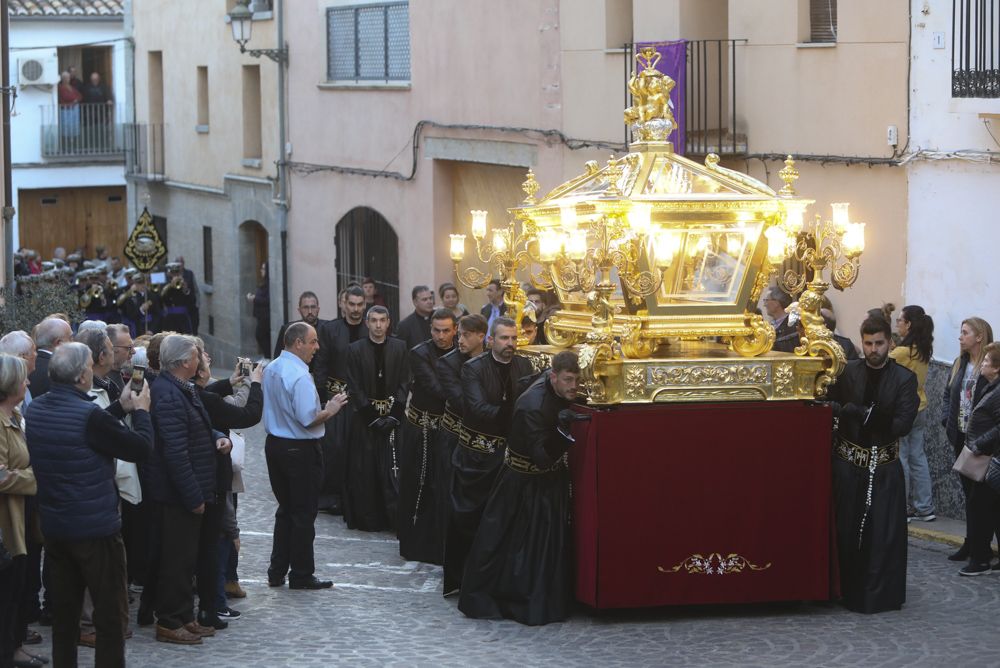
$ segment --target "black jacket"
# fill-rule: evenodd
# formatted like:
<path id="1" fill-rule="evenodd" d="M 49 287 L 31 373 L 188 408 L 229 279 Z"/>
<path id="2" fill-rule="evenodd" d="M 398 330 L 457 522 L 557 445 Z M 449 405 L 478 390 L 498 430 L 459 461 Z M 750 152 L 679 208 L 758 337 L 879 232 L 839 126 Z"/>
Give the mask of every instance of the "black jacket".
<path id="1" fill-rule="evenodd" d="M 796 326 L 790 325 L 787 314 L 775 327 L 776 339 L 772 349 L 781 352 L 793 352 L 796 347 L 800 345 L 800 337 Z"/>
<path id="2" fill-rule="evenodd" d="M 834 340 L 841 345 L 845 353 L 846 358 L 848 361 L 860 358 L 859 357 L 857 350 L 853 342 L 847 337 L 834 333 L 833 336 Z"/>
<path id="3" fill-rule="evenodd" d="M 430 315 L 424 317 L 415 312 L 402 320 L 396 328 L 394 336 L 404 341 L 408 350 L 421 343 L 431 338 L 431 319 Z"/>
<path id="4" fill-rule="evenodd" d="M 251 383 L 246 405 L 241 407 L 227 403 L 223 398 L 232 394 L 233 389 L 229 379 L 224 379 L 199 389 L 199 396 L 208 414 L 214 429 L 228 435 L 231 429 L 240 429 L 252 427 L 260 422 L 263 409 L 263 395 L 260 383 Z M 223 454 L 217 452 L 216 462 L 217 468 L 216 478 L 218 491 L 230 491 L 232 487 L 232 478 L 233 474 L 231 453 Z"/>
<path id="5" fill-rule="evenodd" d="M 376 390 L 374 346 L 367 336 L 350 345 L 348 352 L 347 382 L 350 394 L 350 403 L 367 426 L 380 417 L 372 403 Z M 407 351 L 403 342 L 393 337 L 385 337 L 385 384 L 387 395 L 395 399 L 389 415 L 401 423 L 404 415 L 408 388 L 408 368 L 406 362 Z"/>
<path id="6" fill-rule="evenodd" d="M 492 303 L 488 303 L 482 307 L 480 311 L 480 314 L 489 321 L 490 316 L 492 312 Z M 506 302 L 499 305 L 499 313 L 501 317 L 506 316 L 507 306 Z"/>
<path id="7" fill-rule="evenodd" d="M 278 358 L 284 349 L 284 336 L 289 326 L 302 321 L 302 319 L 297 320 L 284 323 L 279 330 L 276 340 L 273 355 L 274 359 Z M 309 365 L 310 373 L 314 373 L 314 370 L 319 354 L 317 351 Z M 320 318 L 315 326 L 318 336 L 322 327 L 327 321 Z"/>
<path id="8" fill-rule="evenodd" d="M 960 409 L 960 400 L 964 375 L 970 360 L 968 353 L 964 353 L 956 359 L 952 366 L 952 373 L 944 391 L 942 406 L 942 417 L 941 424 L 945 429 L 948 440 L 952 446 L 957 447 L 960 437 L 958 426 L 958 420 Z M 984 386 L 988 384 L 987 379 L 978 373 L 976 386 L 974 392 L 974 396 L 978 395 Z"/>
<path id="9" fill-rule="evenodd" d="M 913 372 L 898 364 L 891 358 L 887 358 L 874 407 L 867 426 L 862 434 L 862 413 L 867 407 L 863 405 L 867 378 L 866 362 L 863 358 L 850 361 L 837 381 L 829 390 L 829 397 L 839 421 L 838 434 L 844 438 L 860 445 L 884 445 L 895 441 L 909 433 L 918 413 L 919 401 L 917 378 Z"/>
<path id="10" fill-rule="evenodd" d="M 49 388 L 48 366 L 52 356 L 52 352 L 46 350 L 38 349 L 35 366 L 35 370 L 29 375 L 31 398 L 35 399 L 45 394 Z"/>
<path id="11" fill-rule="evenodd" d="M 516 401 L 510 432 L 507 441 L 508 449 L 530 459 L 535 466 L 544 469 L 550 468 L 566 451 L 573 442 L 557 430 L 559 412 L 570 406 L 570 402 L 556 395 L 551 386 L 548 373 L 542 373 Z"/>
<path id="12" fill-rule="evenodd" d="M 1000 390 L 1000 379 L 983 387 L 970 415 L 966 433 L 966 445 L 979 454 L 997 454 L 1000 449 Z"/>
<path id="13" fill-rule="evenodd" d="M 444 391 L 438 378 L 436 366 L 437 360 L 449 351 L 441 352 L 432 340 L 428 340 L 412 348 L 409 353 L 411 405 L 417 409 L 439 415 L 443 413 L 445 401 Z"/>
<path id="14" fill-rule="evenodd" d="M 459 350 L 457 345 L 452 351 L 437 359 L 435 365 L 438 381 L 448 410 L 458 417 L 462 416 L 464 412 L 464 397 L 461 382 L 461 367 L 470 358 Z"/>
<path id="15" fill-rule="evenodd" d="M 346 320 L 342 318 L 323 322 L 318 329 L 318 335 L 320 347 L 310 366 L 321 401 L 329 400 L 328 381 L 333 380 L 342 383 L 347 383 L 348 367 L 348 349 L 351 344 L 349 326 Z M 363 320 L 360 326 L 360 340 L 367 339 L 367 327 Z"/>
<path id="16" fill-rule="evenodd" d="M 471 430 L 491 436 L 506 436 L 510 427 L 510 419 L 513 412 L 514 403 L 525 386 L 522 380 L 532 374 L 532 365 L 526 358 L 515 355 L 510 364 L 508 387 L 504 387 L 499 364 L 493 359 L 492 351 L 487 351 L 471 359 L 462 366 L 461 381 L 464 398 L 463 425 Z M 506 403 L 502 400 L 505 393 L 507 397 Z"/>

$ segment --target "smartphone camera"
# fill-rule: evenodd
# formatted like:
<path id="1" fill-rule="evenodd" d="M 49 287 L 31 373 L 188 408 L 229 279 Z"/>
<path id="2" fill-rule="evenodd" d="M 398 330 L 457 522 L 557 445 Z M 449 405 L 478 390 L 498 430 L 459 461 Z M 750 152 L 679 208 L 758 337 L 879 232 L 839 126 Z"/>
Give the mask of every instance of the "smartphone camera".
<path id="1" fill-rule="evenodd" d="M 246 377 L 250 375 L 252 368 L 252 362 L 250 358 L 240 357 L 238 358 L 239 368 L 239 376 Z"/>
<path id="2" fill-rule="evenodd" d="M 131 391 L 138 394 L 142 391 L 146 367 L 137 365 L 133 366 L 130 384 Z"/>

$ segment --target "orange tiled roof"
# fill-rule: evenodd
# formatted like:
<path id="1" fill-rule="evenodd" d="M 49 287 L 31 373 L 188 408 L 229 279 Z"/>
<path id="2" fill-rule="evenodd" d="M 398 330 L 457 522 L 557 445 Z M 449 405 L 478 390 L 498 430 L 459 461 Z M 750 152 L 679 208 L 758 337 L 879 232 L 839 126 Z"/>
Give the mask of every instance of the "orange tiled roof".
<path id="1" fill-rule="evenodd" d="M 123 16 L 123 0 L 9 0 L 9 15 L 13 17 L 51 17 L 77 16 L 100 17 L 118 17 Z"/>

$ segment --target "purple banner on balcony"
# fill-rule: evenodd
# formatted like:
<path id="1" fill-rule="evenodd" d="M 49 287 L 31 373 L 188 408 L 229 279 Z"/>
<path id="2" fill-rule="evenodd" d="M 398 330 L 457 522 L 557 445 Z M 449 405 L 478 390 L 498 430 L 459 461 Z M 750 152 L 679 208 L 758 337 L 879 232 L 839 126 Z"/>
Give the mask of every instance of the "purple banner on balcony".
<path id="1" fill-rule="evenodd" d="M 682 155 L 686 152 L 686 120 L 685 116 L 687 55 L 687 40 L 676 41 L 635 43 L 634 48 L 636 54 L 642 47 L 654 47 L 661 56 L 656 66 L 657 70 L 673 79 L 676 84 L 671 93 L 672 111 L 677 125 L 676 129 L 669 138 L 672 142 L 676 153 Z"/>

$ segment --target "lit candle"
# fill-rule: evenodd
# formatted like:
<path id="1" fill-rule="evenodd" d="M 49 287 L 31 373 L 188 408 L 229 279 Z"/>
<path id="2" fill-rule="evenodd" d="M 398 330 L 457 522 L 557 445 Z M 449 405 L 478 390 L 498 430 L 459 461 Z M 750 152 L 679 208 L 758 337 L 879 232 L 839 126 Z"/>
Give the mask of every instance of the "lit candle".
<path id="1" fill-rule="evenodd" d="M 727 254 L 736 259 L 741 253 L 744 242 L 744 236 L 742 232 L 738 232 L 736 233 L 730 233 L 727 237 L 726 244 L 727 242 Z"/>
<path id="2" fill-rule="evenodd" d="M 501 229 L 498 229 L 493 231 L 492 246 L 494 251 L 502 252 L 507 249 L 507 241 L 505 231 Z"/>
<path id="3" fill-rule="evenodd" d="M 849 203 L 832 203 L 831 206 L 833 214 L 833 223 L 838 231 L 845 232 L 850 222 L 848 210 L 849 206 Z"/>
<path id="4" fill-rule="evenodd" d="M 561 250 L 562 244 L 562 239 L 560 234 L 553 230 L 543 230 L 539 232 L 538 240 L 539 248 L 539 257 L 541 261 L 546 263 L 554 261 Z"/>
<path id="5" fill-rule="evenodd" d="M 845 253 L 849 256 L 854 256 L 859 255 L 863 252 L 865 245 L 865 239 L 864 235 L 865 227 L 865 223 L 850 223 L 843 237 L 843 246 Z"/>
<path id="6" fill-rule="evenodd" d="M 637 234 L 642 235 L 648 234 L 651 224 L 651 214 L 652 208 L 650 204 L 644 203 L 634 203 L 628 213 L 628 219 L 631 230 Z"/>
<path id="7" fill-rule="evenodd" d="M 587 241 L 586 232 L 582 230 L 576 230 L 567 236 L 566 252 L 568 257 L 572 260 L 582 260 L 586 257 L 587 249 Z"/>
<path id="8" fill-rule="evenodd" d="M 486 236 L 487 224 L 486 220 L 488 212 L 484 210 L 471 210 L 472 222 L 471 226 L 473 237 L 478 240 L 482 239 Z"/>
<path id="9" fill-rule="evenodd" d="M 795 200 L 788 200 L 784 202 L 786 211 L 785 226 L 790 235 L 796 235 L 801 232 L 804 226 L 804 213 L 807 205 L 804 202 Z"/>
<path id="10" fill-rule="evenodd" d="M 451 259 L 455 262 L 461 262 L 464 257 L 464 248 L 466 235 L 460 234 L 450 234 L 450 251 Z"/>
<path id="11" fill-rule="evenodd" d="M 788 235 L 784 230 L 774 225 L 765 232 L 768 243 L 768 260 L 773 264 L 780 264 L 785 258 L 787 253 Z"/>

